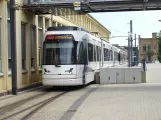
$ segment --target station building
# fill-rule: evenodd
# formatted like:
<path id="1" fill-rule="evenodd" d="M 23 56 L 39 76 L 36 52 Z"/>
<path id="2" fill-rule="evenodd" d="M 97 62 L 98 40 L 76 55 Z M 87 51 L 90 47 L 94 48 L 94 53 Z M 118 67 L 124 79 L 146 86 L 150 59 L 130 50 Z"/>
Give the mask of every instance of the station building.
<path id="1" fill-rule="evenodd" d="M 88 14 L 81 15 L 77 15 L 74 11 L 74 10 L 69 9 L 69 10 L 65 9 L 61 10 L 59 15 L 57 15 L 53 16 L 53 21 L 51 21 L 51 15 L 36 15 L 33 13 L 26 10 L 17 10 L 16 13 L 16 45 L 17 57 L 16 55 L 17 63 L 17 85 L 18 89 L 22 89 L 30 86 L 34 86 L 40 84 L 41 84 L 42 62 L 42 45 L 44 36 L 44 32 L 45 32 L 47 28 L 53 24 L 53 26 L 80 26 L 93 33 L 98 33 L 94 35 L 96 35 L 108 41 L 109 39 L 110 31 L 107 29 L 102 25 L 95 19 L 90 15 Z M 12 75 L 11 68 L 11 61 L 12 63 L 11 54 L 11 39 L 10 34 L 11 36 L 10 27 L 10 8 L 9 1 L 5 0 L 0 0 L 0 93 L 4 93 L 10 91 L 12 88 L 11 83 L 12 85 L 11 73 Z M 23 6 L 23 0 L 16 0 L 16 4 L 19 6 Z"/>
<path id="2" fill-rule="evenodd" d="M 150 38 L 141 38 L 143 37 L 139 36 L 139 62 L 141 62 L 143 58 L 146 58 L 146 62 L 151 63 L 153 61 L 158 60 L 158 44 L 157 33 L 152 33 L 152 37 Z M 152 51 L 153 53 L 151 55 L 146 53 L 148 52 L 146 51 Z"/>

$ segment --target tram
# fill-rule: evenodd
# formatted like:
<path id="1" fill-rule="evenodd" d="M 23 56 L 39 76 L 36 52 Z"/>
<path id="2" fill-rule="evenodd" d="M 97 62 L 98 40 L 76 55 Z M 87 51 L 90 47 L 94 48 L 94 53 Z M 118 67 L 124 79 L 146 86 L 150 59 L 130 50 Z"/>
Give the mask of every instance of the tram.
<path id="1" fill-rule="evenodd" d="M 84 29 L 80 27 L 66 26 L 62 26 L 58 27 L 50 27 L 48 28 L 46 33 L 45 34 L 45 38 L 43 42 L 43 60 L 42 79 L 43 85 L 48 86 L 71 86 L 84 85 L 94 81 L 94 76 L 96 72 L 97 71 L 102 67 L 115 66 L 117 65 L 126 63 L 127 52 L 113 46 L 106 41 L 96 37 Z M 120 60 L 120 64 L 119 62 L 118 60 Z"/>

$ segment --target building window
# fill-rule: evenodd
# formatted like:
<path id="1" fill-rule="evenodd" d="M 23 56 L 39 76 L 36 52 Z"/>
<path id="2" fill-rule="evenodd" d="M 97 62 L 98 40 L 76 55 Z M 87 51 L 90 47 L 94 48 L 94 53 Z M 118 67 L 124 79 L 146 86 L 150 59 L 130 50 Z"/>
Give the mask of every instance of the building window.
<path id="1" fill-rule="evenodd" d="M 65 18 L 67 18 L 67 12 L 68 12 L 66 7 L 65 9 L 64 7 Z"/>
<path id="2" fill-rule="evenodd" d="M 10 25 L 10 20 L 7 21 L 8 29 L 8 69 L 11 70 L 11 38 Z"/>
<path id="3" fill-rule="evenodd" d="M 11 68 L 11 38 L 10 25 L 10 7 L 8 3 L 7 8 L 7 14 L 8 18 L 7 22 L 8 32 L 8 69 L 10 72 Z"/>
<path id="4" fill-rule="evenodd" d="M 42 25 L 42 17 L 38 16 L 38 27 L 40 27 L 41 29 Z"/>
<path id="5" fill-rule="evenodd" d="M 62 25 L 58 23 L 58 25 L 56 26 L 60 26 Z"/>
<path id="6" fill-rule="evenodd" d="M 38 16 L 38 44 L 39 58 L 39 68 L 41 68 L 42 67 L 41 62 L 41 56 L 42 42 L 43 37 L 42 24 L 42 17 Z"/>
<path id="7" fill-rule="evenodd" d="M 54 27 L 58 27 L 56 25 L 56 21 L 54 21 L 53 24 Z"/>
<path id="8" fill-rule="evenodd" d="M 149 44 L 148 47 L 149 51 L 151 48 L 151 46 Z"/>
<path id="9" fill-rule="evenodd" d="M 71 19 L 71 9 L 69 7 L 68 12 L 68 19 Z"/>
<path id="10" fill-rule="evenodd" d="M 41 62 L 41 48 L 38 49 L 39 59 L 39 67 L 41 68 L 42 67 Z"/>
<path id="11" fill-rule="evenodd" d="M 154 49 L 156 49 L 156 45 L 154 45 Z"/>
<path id="12" fill-rule="evenodd" d="M 49 26 L 49 19 L 45 19 L 45 31 L 47 31 L 47 29 Z"/>
<path id="13" fill-rule="evenodd" d="M 21 43 L 22 57 L 22 69 L 25 70 L 26 70 L 26 29 L 25 31 L 26 24 L 25 23 L 21 23 Z"/>
<path id="14" fill-rule="evenodd" d="M 1 17 L 0 20 L 0 72 L 2 72 L 2 63 L 1 52 L 2 48 L 1 50 L 1 27 L 2 29 L 1 24 Z"/>
<path id="15" fill-rule="evenodd" d="M 31 68 L 34 69 L 35 68 L 34 65 L 34 52 L 35 48 L 34 50 L 35 43 L 34 39 L 35 41 L 35 27 L 36 26 L 32 25 L 30 27 L 30 40 L 31 46 L 30 44 L 31 48 Z"/>
<path id="16" fill-rule="evenodd" d="M 147 51 L 146 50 L 146 46 L 144 44 L 143 48 L 143 52 Z"/>
<path id="17" fill-rule="evenodd" d="M 42 29 L 39 28 L 38 33 L 38 37 L 39 47 L 38 45 L 39 49 L 38 47 L 39 53 L 39 66 L 41 69 L 41 54 L 42 42 Z"/>
<path id="18" fill-rule="evenodd" d="M 10 5 L 8 3 L 7 8 L 7 15 L 10 20 Z"/>

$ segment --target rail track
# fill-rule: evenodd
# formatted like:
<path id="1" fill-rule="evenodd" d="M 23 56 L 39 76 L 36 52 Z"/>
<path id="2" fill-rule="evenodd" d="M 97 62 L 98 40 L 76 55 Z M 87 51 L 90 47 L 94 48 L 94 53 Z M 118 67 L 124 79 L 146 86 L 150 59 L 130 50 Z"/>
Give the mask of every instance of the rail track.
<path id="1" fill-rule="evenodd" d="M 29 111 L 29 113 L 28 113 L 20 119 L 22 120 L 26 120 L 33 116 L 34 114 L 42 108 L 46 106 L 48 104 L 60 97 L 67 93 L 69 91 L 64 91 L 66 92 L 62 92 L 57 95 L 55 95 L 49 98 L 42 101 L 31 106 L 26 108 L 24 108 L 15 113 L 8 115 L 4 115 L 4 117 L 1 117 L 0 120 L 7 120 L 11 119 L 11 118 L 23 113 L 24 112 Z M 5 113 L 10 111 L 21 105 L 23 103 L 24 105 L 23 101 L 23 100 L 21 101 L 19 101 L 11 105 L 4 106 L 6 107 L 1 109 L 4 109 L 2 110 L 1 110 L 1 114 L 5 114 Z M 26 99 L 24 101 L 27 102 L 28 100 L 32 100 L 39 97 L 37 96 L 33 97 L 30 97 L 32 98 Z M 44 95 L 42 94 L 40 95 L 38 96 L 40 96 Z M 43 93 L 46 94 L 48 93 Z M 19 102 L 21 103 L 18 103 Z"/>

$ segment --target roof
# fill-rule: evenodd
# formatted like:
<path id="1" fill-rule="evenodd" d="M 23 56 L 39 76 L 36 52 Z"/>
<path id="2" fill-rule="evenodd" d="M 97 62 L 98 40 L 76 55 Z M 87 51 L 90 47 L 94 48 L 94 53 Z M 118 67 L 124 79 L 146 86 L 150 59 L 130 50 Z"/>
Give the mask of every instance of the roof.
<path id="1" fill-rule="evenodd" d="M 98 21 L 91 15 L 90 14 L 86 14 L 90 17 L 95 21 L 102 27 L 109 32 L 110 35 L 112 33 Z"/>

